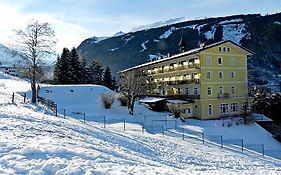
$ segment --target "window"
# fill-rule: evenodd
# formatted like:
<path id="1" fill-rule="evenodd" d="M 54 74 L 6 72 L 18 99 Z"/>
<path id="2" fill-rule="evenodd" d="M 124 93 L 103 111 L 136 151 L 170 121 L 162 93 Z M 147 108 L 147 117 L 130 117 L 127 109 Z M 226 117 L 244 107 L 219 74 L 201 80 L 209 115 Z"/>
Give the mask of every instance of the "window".
<path id="1" fill-rule="evenodd" d="M 230 64 L 233 66 L 235 63 L 235 59 L 234 58 L 230 58 Z"/>
<path id="2" fill-rule="evenodd" d="M 222 58 L 220 56 L 218 59 L 218 64 L 221 65 L 222 63 Z"/>
<path id="3" fill-rule="evenodd" d="M 211 72 L 207 72 L 207 78 L 210 79 L 211 79 Z"/>
<path id="4" fill-rule="evenodd" d="M 220 46 L 219 49 L 220 53 L 222 50 L 222 48 Z"/>
<path id="5" fill-rule="evenodd" d="M 194 79 L 196 74 L 198 73 L 191 73 L 191 79 Z"/>
<path id="6" fill-rule="evenodd" d="M 221 85 L 219 88 L 219 94 L 223 94 L 223 87 Z"/>
<path id="7" fill-rule="evenodd" d="M 191 114 L 191 108 L 188 108 L 184 111 L 188 114 Z"/>
<path id="8" fill-rule="evenodd" d="M 212 115 L 212 105 L 210 103 L 208 106 L 208 115 Z"/>
<path id="9" fill-rule="evenodd" d="M 228 105 L 229 104 L 223 103 L 220 105 L 221 110 L 221 114 L 225 114 L 229 112 Z"/>
<path id="10" fill-rule="evenodd" d="M 223 72 L 219 72 L 219 78 L 222 79 L 223 77 Z"/>
<path id="11" fill-rule="evenodd" d="M 226 47 L 223 47 L 223 52 L 226 52 Z"/>
<path id="12" fill-rule="evenodd" d="M 238 112 L 239 111 L 239 107 L 238 103 L 231 103 L 230 106 L 230 111 L 233 112 Z"/>
<path id="13" fill-rule="evenodd" d="M 227 52 L 230 52 L 230 48 L 227 48 Z"/>
<path id="14" fill-rule="evenodd" d="M 165 95 L 166 94 L 165 91 L 166 93 L 165 89 L 162 89 L 162 95 Z"/>
<path id="15" fill-rule="evenodd" d="M 231 72 L 231 78 L 234 79 L 235 77 L 235 72 Z"/>
<path id="16" fill-rule="evenodd" d="M 206 59 L 206 64 L 210 65 L 211 63 L 211 56 L 207 56 Z"/>
<path id="17" fill-rule="evenodd" d="M 189 93 L 189 88 L 186 88 L 185 90 L 185 94 L 188 95 Z"/>
<path id="18" fill-rule="evenodd" d="M 194 87 L 193 92 L 194 95 L 198 95 L 198 88 L 196 87 Z"/>
<path id="19" fill-rule="evenodd" d="M 179 89 L 177 90 L 178 94 L 181 94 L 181 88 L 177 88 Z"/>
<path id="20" fill-rule="evenodd" d="M 210 87 L 207 88 L 207 93 L 209 96 L 212 95 L 212 88 Z"/>
<path id="21" fill-rule="evenodd" d="M 235 86 L 232 86 L 231 89 L 231 93 L 234 94 L 235 94 Z"/>

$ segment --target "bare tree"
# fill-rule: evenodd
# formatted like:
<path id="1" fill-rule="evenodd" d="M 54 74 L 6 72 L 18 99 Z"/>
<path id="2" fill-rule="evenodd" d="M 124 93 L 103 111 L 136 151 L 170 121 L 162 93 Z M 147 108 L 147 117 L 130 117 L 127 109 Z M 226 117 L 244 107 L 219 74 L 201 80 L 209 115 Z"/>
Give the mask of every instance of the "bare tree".
<path id="1" fill-rule="evenodd" d="M 51 28 L 50 24 L 46 22 L 44 23 L 40 23 L 40 22 L 36 20 L 32 20 L 32 21 L 28 23 L 25 29 L 21 30 L 15 30 L 15 32 L 17 36 L 17 45 L 16 47 L 18 48 L 19 52 L 26 56 L 31 62 L 32 63 L 31 68 L 31 81 L 32 99 L 32 103 L 36 103 L 37 98 L 36 83 L 37 78 L 38 62 L 39 59 L 42 58 L 47 55 L 54 53 L 53 49 L 52 49 L 55 45 L 56 43 L 54 30 Z"/>
<path id="2" fill-rule="evenodd" d="M 120 91 L 128 100 L 128 106 L 127 104 L 128 110 L 130 115 L 133 115 L 134 111 L 134 105 L 135 101 L 140 95 L 144 95 L 145 89 L 145 84 L 144 86 L 145 78 L 142 76 L 140 76 L 136 74 L 133 72 L 127 72 L 121 75 Z"/>

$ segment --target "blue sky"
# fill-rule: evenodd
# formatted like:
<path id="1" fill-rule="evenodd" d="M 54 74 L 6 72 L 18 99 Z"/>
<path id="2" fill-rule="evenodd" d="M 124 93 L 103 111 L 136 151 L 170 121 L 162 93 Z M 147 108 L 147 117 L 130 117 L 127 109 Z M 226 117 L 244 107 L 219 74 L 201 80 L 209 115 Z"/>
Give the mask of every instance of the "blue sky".
<path id="1" fill-rule="evenodd" d="M 84 39 L 94 36 L 108 36 L 113 35 L 119 31 L 129 32 L 132 28 L 143 25 L 173 18 L 184 17 L 188 19 L 192 19 L 240 14 L 259 13 L 263 14 L 281 12 L 281 0 L 0 0 L 0 23 L 6 25 L 1 25 L 0 32 L 0 43 L 9 44 L 13 34 L 11 33 L 12 29 L 22 28 L 26 22 L 32 19 L 37 19 L 50 22 L 55 30 L 59 42 L 56 50 L 60 50 L 64 47 L 78 46 Z"/>

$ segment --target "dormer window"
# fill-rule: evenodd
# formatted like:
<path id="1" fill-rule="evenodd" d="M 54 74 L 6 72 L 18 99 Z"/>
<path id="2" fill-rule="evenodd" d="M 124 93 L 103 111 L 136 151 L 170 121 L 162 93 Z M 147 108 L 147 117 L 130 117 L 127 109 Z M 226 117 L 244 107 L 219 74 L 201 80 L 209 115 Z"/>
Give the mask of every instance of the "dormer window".
<path id="1" fill-rule="evenodd" d="M 222 48 L 220 46 L 219 49 L 220 53 L 222 50 Z"/>

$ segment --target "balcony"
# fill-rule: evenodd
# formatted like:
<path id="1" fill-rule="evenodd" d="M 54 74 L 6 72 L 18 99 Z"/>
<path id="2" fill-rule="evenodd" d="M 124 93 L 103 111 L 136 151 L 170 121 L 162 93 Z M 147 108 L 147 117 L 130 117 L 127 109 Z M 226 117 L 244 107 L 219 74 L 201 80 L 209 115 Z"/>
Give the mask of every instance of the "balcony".
<path id="1" fill-rule="evenodd" d="M 162 69 L 163 68 L 152 69 L 154 70 L 148 70 L 147 73 L 149 75 L 164 73 L 169 72 L 179 71 L 183 70 L 196 69 L 200 69 L 200 64 L 196 62 L 195 63 L 191 63 L 186 65 L 168 66 L 166 66 Z"/>
<path id="2" fill-rule="evenodd" d="M 229 98 L 230 94 L 228 93 L 218 93 L 218 98 L 221 99 L 225 98 Z"/>

